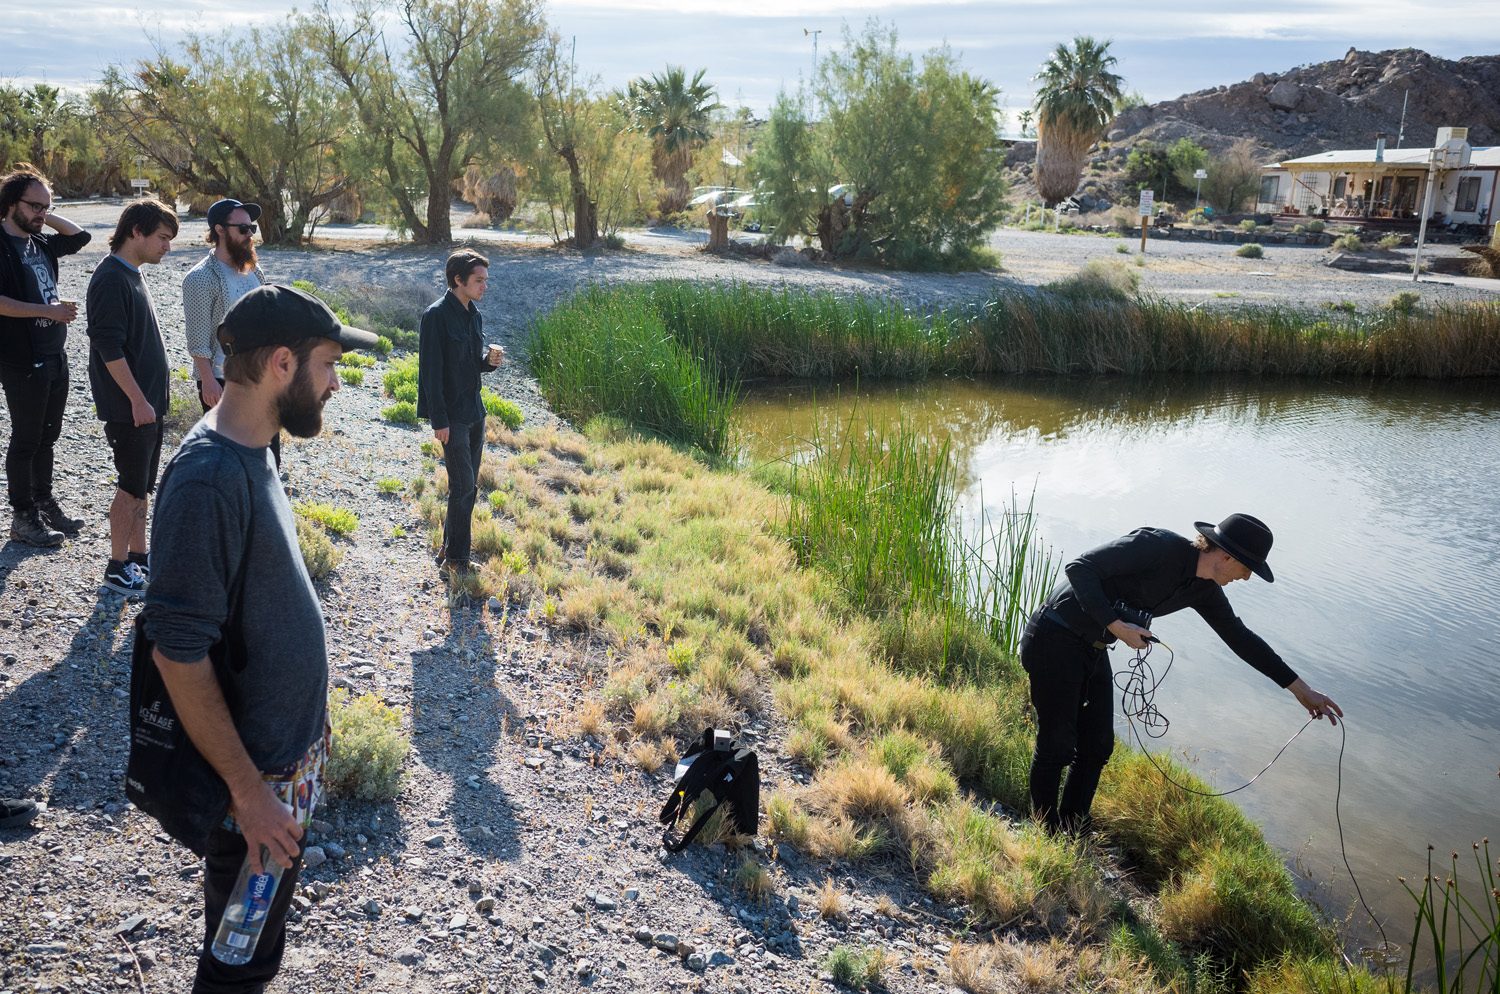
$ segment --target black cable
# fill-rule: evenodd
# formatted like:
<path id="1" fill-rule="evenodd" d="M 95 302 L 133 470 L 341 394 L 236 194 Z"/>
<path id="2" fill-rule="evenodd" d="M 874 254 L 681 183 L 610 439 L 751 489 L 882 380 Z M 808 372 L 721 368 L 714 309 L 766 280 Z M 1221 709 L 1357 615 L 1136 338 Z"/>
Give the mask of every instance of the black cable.
<path id="1" fill-rule="evenodd" d="M 1154 704 L 1154 695 L 1169 672 L 1175 659 L 1175 651 L 1165 642 L 1154 639 L 1127 661 L 1127 670 L 1114 674 L 1114 684 L 1121 692 L 1121 706 L 1141 751 L 1163 779 L 1184 792 L 1206 797 L 1223 797 L 1248 788 L 1275 764 L 1286 750 L 1316 718 L 1311 717 L 1283 745 L 1268 763 L 1246 783 L 1226 791 L 1213 792 L 1200 790 L 1175 781 L 1160 765 L 1142 740 L 1137 720 L 1151 738 L 1162 738 L 1171 724 Z M 1381 935 L 1383 950 L 1394 949 L 1384 931 L 1383 926 L 1366 901 L 1348 858 L 1341 818 L 1342 770 L 1347 737 L 1346 718 L 1339 722 L 1341 741 L 1337 764 L 1336 792 L 1334 809 L 1342 860 L 1353 884 L 1360 904 Z M 1154 644 L 1161 644 L 1169 652 L 1168 664 L 1158 678 L 1147 660 Z"/>

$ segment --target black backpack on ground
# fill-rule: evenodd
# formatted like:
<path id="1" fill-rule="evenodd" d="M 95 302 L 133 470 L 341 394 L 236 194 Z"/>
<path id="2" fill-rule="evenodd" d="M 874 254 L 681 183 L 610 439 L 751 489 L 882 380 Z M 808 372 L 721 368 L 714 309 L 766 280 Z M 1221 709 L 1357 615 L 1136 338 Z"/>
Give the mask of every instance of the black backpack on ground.
<path id="1" fill-rule="evenodd" d="M 673 792 L 660 813 L 659 821 L 668 827 L 662 837 L 663 846 L 670 852 L 679 852 L 693 841 L 713 815 L 726 805 L 730 807 L 736 832 L 753 837 L 758 831 L 759 807 L 759 782 L 758 759 L 755 752 L 745 747 L 730 733 L 722 730 L 706 729 L 700 741 L 684 755 L 678 765 Z M 714 803 L 702 811 L 680 838 L 674 841 L 670 837 L 679 820 L 691 811 L 705 790 L 711 794 Z"/>

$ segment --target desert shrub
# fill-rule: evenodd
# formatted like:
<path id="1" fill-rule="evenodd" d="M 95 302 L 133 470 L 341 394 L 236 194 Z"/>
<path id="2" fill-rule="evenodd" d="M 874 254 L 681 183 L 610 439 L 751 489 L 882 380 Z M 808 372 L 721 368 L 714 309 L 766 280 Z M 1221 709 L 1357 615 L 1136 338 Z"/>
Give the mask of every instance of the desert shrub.
<path id="1" fill-rule="evenodd" d="M 1256 221 L 1252 219 L 1243 219 L 1239 225 L 1239 229 L 1243 232 L 1254 232 L 1257 227 Z"/>
<path id="2" fill-rule="evenodd" d="M 381 334 L 372 348 L 379 355 L 383 357 L 390 355 L 394 348 L 394 343 L 391 338 Z"/>
<path id="3" fill-rule="evenodd" d="M 332 743 L 325 772 L 325 782 L 333 795 L 364 800 L 390 800 L 399 793 L 401 767 L 409 751 L 409 742 L 402 732 L 399 714 L 370 693 L 352 699 L 346 690 L 336 689 L 330 697 L 329 712 L 332 729 Z"/>
<path id="4" fill-rule="evenodd" d="M 487 387 L 481 389 L 481 399 L 488 415 L 499 418 L 505 426 L 513 431 L 519 429 L 524 421 L 524 415 L 519 406 L 515 402 L 502 398 Z"/>
<path id="5" fill-rule="evenodd" d="M 359 368 L 369 368 L 375 365 L 375 359 L 361 353 L 349 351 L 342 354 L 337 364 L 344 367 Z"/>
<path id="6" fill-rule="evenodd" d="M 364 379 L 364 370 L 359 368 L 343 368 L 339 370 L 340 379 L 347 386 L 362 386 Z"/>
<path id="7" fill-rule="evenodd" d="M 294 509 L 301 516 L 340 536 L 348 536 L 358 527 L 359 519 L 352 511 L 324 503 L 305 501 L 297 504 Z"/>
<path id="8" fill-rule="evenodd" d="M 416 410 L 416 404 L 412 401 L 403 400 L 390 405 L 382 409 L 382 417 L 386 420 L 394 423 L 409 424 L 416 424 L 418 420 Z"/>
<path id="9" fill-rule="evenodd" d="M 825 961 L 824 967 L 836 984 L 856 990 L 863 990 L 880 985 L 886 958 L 884 950 L 874 947 L 856 947 L 840 945 L 835 947 Z"/>
<path id="10" fill-rule="evenodd" d="M 1381 238 L 1377 244 L 1378 248 L 1384 251 L 1390 251 L 1402 247 L 1406 242 L 1405 236 L 1397 233 L 1390 233 Z"/>
<path id="11" fill-rule="evenodd" d="M 1359 236 L 1352 234 L 1346 234 L 1335 239 L 1332 244 L 1332 248 L 1337 251 L 1355 253 L 1364 251 L 1365 247 Z"/>
<path id="12" fill-rule="evenodd" d="M 1138 291 L 1140 279 L 1139 274 L 1126 267 L 1122 261 L 1096 258 L 1089 261 L 1071 277 L 1049 284 L 1048 288 L 1068 297 L 1085 298 L 1116 299 L 1122 301 L 1134 296 Z"/>
<path id="13" fill-rule="evenodd" d="M 342 552 L 336 548 L 321 527 L 299 514 L 295 518 L 299 548 L 305 566 L 310 576 L 315 582 L 325 579 L 338 565 L 342 558 Z"/>
<path id="14" fill-rule="evenodd" d="M 1419 307 L 1421 299 L 1421 295 L 1413 291 L 1403 291 L 1393 296 L 1389 302 L 1388 306 L 1390 310 L 1396 313 L 1408 315 L 1415 313 Z"/>
<path id="15" fill-rule="evenodd" d="M 404 482 L 398 478 L 390 477 L 385 477 L 376 481 L 376 485 L 378 490 L 381 494 L 392 495 L 400 493 L 404 488 Z"/>
<path id="16" fill-rule="evenodd" d="M 1243 244 L 1237 249 L 1235 254 L 1239 257 L 1257 259 L 1262 258 L 1264 254 L 1262 245 L 1252 242 Z"/>
<path id="17" fill-rule="evenodd" d="M 1308 231 L 1315 234 L 1322 233 L 1326 227 L 1326 222 L 1320 219 L 1313 219 L 1308 222 L 1307 227 Z"/>

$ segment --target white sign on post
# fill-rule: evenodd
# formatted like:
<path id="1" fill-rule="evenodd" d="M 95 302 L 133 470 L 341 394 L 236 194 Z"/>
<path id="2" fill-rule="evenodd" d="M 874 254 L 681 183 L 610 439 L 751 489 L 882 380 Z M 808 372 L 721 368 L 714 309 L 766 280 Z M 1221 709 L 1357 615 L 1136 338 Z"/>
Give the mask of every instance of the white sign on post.
<path id="1" fill-rule="evenodd" d="M 144 190 L 150 188 L 150 182 L 148 179 L 140 178 L 130 179 L 131 187 L 138 190 Z"/>
<path id="2" fill-rule="evenodd" d="M 1139 210 L 1140 217 L 1149 217 L 1153 214 L 1154 191 L 1149 189 L 1140 190 Z"/>
<path id="3" fill-rule="evenodd" d="M 1195 179 L 1201 180 L 1207 178 L 1207 170 L 1200 168 L 1195 171 L 1194 175 Z"/>

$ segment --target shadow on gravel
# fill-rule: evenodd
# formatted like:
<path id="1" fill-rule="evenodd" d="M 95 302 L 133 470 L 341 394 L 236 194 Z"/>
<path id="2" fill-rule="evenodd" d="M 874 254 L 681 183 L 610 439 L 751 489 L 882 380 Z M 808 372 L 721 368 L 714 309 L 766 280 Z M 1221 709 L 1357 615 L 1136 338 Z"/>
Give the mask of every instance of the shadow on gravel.
<path id="1" fill-rule="evenodd" d="M 766 949 L 785 959 L 803 960 L 808 952 L 802 941 L 794 913 L 785 894 L 772 892 L 759 901 L 749 897 L 734 885 L 733 879 L 741 858 L 740 854 L 716 844 L 709 847 L 694 844 L 684 851 L 671 857 L 668 865 L 699 886 L 701 898 L 719 905 L 726 919 L 735 922 L 765 944 Z M 812 887 L 812 880 L 798 878 L 797 883 Z M 753 858 L 764 864 L 765 855 L 758 853 Z M 705 883 L 713 883 L 711 890 Z"/>
<path id="2" fill-rule="evenodd" d="M 91 781 L 81 767 L 123 768 L 127 702 L 115 693 L 116 687 L 128 690 L 129 642 L 115 646 L 118 633 L 126 624 L 127 601 L 111 593 L 100 593 L 85 620 L 74 633 L 65 656 L 48 669 L 37 672 L 11 690 L 0 703 L 0 762 L 16 761 L 17 772 L 0 776 L 0 789 L 8 796 L 33 796 L 54 773 L 49 793 L 52 804 L 123 800 L 123 790 L 117 780 Z M 85 749 L 99 749 L 118 762 L 81 762 L 79 771 L 68 776 L 72 756 Z M 56 605 L 41 603 L 27 606 L 13 629 L 32 611 L 43 611 Z"/>
<path id="3" fill-rule="evenodd" d="M 414 745 L 425 768 L 446 775 L 451 783 L 445 815 L 460 844 L 474 854 L 493 859 L 511 860 L 520 857 L 519 822 L 497 774 L 490 768 L 497 763 L 496 750 L 508 728 L 520 728 L 524 723 L 514 704 L 499 691 L 495 674 L 495 648 L 482 604 L 452 607 L 450 632 L 442 644 L 418 651 L 412 655 L 413 690 L 412 715 Z"/>

